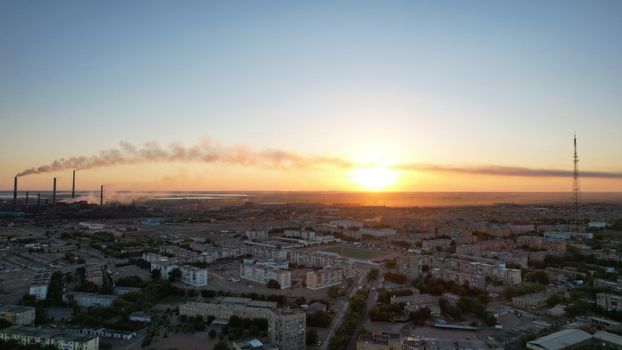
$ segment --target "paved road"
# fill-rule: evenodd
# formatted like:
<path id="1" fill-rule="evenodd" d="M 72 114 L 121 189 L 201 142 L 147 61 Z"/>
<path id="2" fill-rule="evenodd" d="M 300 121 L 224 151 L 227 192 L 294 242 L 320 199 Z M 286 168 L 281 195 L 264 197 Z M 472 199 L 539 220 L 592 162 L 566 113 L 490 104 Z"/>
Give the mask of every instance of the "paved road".
<path id="1" fill-rule="evenodd" d="M 326 350 L 328 346 L 330 340 L 334 334 L 336 329 L 341 323 L 343 317 L 348 306 L 347 300 L 357 292 L 359 287 L 364 287 L 363 281 L 366 277 L 366 273 L 362 272 L 360 277 L 358 283 L 354 285 L 350 293 L 346 299 L 346 301 L 341 308 L 336 314 L 330 327 L 328 331 L 328 334 L 324 341 L 319 349 L 322 350 Z"/>

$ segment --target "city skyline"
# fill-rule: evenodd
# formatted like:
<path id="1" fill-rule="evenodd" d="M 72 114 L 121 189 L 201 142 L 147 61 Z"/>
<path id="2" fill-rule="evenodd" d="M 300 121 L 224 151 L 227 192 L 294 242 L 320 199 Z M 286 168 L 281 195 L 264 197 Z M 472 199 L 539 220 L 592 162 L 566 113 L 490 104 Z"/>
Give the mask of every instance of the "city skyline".
<path id="1" fill-rule="evenodd" d="M 622 191 L 620 177 L 588 176 L 594 172 L 621 174 L 622 144 L 619 93 L 622 89 L 622 48 L 617 44 L 622 33 L 618 17 L 622 4 L 605 1 L 593 6 L 580 2 L 547 3 L 531 2 L 512 3 L 480 2 L 476 4 L 399 2 L 388 4 L 357 2 L 304 4 L 286 2 L 262 3 L 148 2 L 98 4 L 77 2 L 38 4 L 8 1 L 0 3 L 0 43 L 6 50 L 0 68 L 0 111 L 4 132 L 0 142 L 0 189 L 11 190 L 14 174 L 64 158 L 96 155 L 126 142 L 138 147 L 154 141 L 164 148 L 175 142 L 191 148 L 206 138 L 219 147 L 263 152 L 270 149 L 303 158 L 338 160 L 348 166 L 320 162 L 306 167 L 268 166 L 251 162 L 147 162 L 81 170 L 78 185 L 82 189 L 97 189 L 101 183 L 125 190 L 269 190 L 418 191 L 571 191 L 571 175 L 543 176 L 539 170 L 572 171 L 572 133 L 578 134 L 582 191 Z M 58 177 L 60 190 L 71 187 L 71 170 L 27 176 L 19 181 L 23 188 L 49 189 L 52 177 Z"/>

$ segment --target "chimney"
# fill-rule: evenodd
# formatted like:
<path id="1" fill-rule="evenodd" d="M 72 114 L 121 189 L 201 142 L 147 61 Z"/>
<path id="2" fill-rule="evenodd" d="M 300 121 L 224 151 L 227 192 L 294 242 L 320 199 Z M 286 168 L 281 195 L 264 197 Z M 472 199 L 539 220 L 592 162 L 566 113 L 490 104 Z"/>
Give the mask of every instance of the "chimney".
<path id="1" fill-rule="evenodd" d="M 73 170 L 73 174 L 72 189 L 72 199 L 76 198 L 75 197 L 75 186 L 76 174 L 76 170 Z"/>
<path id="2" fill-rule="evenodd" d="M 41 194 L 39 193 L 37 193 L 37 207 L 40 208 L 41 204 Z"/>
<path id="3" fill-rule="evenodd" d="M 105 186 L 101 185 L 100 190 L 100 207 L 103 207 L 103 195 L 104 187 Z"/>
<path id="4" fill-rule="evenodd" d="M 53 182 L 52 203 L 52 205 L 55 206 L 56 204 L 56 185 L 57 181 L 56 177 L 54 177 Z"/>
<path id="5" fill-rule="evenodd" d="M 18 178 L 19 177 L 15 176 L 14 181 L 13 202 L 13 210 L 17 209 L 16 208 L 17 202 L 17 190 Z"/>
<path id="6" fill-rule="evenodd" d="M 29 192 L 26 192 L 25 203 L 25 205 L 28 205 L 29 199 Z"/>

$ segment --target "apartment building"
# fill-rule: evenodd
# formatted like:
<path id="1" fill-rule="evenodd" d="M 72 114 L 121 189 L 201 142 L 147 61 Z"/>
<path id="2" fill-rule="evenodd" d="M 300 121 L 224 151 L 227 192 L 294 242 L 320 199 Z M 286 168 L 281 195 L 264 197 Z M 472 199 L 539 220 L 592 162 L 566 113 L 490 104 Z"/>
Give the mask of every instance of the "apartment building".
<path id="1" fill-rule="evenodd" d="M 596 303 L 598 307 L 604 310 L 609 311 L 622 311 L 622 296 L 608 293 L 598 293 L 596 296 Z"/>
<path id="2" fill-rule="evenodd" d="M 30 295 L 34 295 L 37 301 L 45 300 L 47 296 L 48 287 L 48 283 L 36 283 L 32 285 L 29 288 L 28 294 Z"/>
<path id="3" fill-rule="evenodd" d="M 432 276 L 446 281 L 452 281 L 458 285 L 463 285 L 465 284 L 471 287 L 482 289 L 486 289 L 486 276 L 473 274 L 456 271 L 444 268 L 435 268 L 431 270 Z"/>
<path id="4" fill-rule="evenodd" d="M 325 252 L 317 251 L 306 251 L 292 250 L 287 252 L 287 258 L 290 263 L 299 266 L 313 268 L 321 268 L 325 266 L 339 264 L 343 263 L 347 263 L 349 260 L 340 256 L 337 254 Z"/>
<path id="5" fill-rule="evenodd" d="M 284 232 L 283 236 L 289 238 L 293 238 L 305 240 L 310 241 L 315 241 L 316 239 L 316 232 L 312 231 L 302 230 L 284 230 Z"/>
<path id="6" fill-rule="evenodd" d="M 30 295 L 34 295 L 37 301 L 45 300 L 47 297 L 47 293 L 51 275 L 51 271 L 48 270 L 37 275 L 34 279 L 32 284 L 30 285 L 28 293 Z"/>
<path id="7" fill-rule="evenodd" d="M 60 350 L 99 350 L 99 339 L 97 336 L 76 334 L 65 330 L 52 328 L 40 328 L 21 326 L 14 326 L 0 330 L 0 339 L 7 341 L 13 340 L 22 345 L 35 344 L 44 346 L 49 345 L 54 346 Z"/>
<path id="8" fill-rule="evenodd" d="M 105 266 L 99 259 L 93 258 L 86 258 L 85 275 L 85 279 L 90 282 L 96 285 L 100 286 L 103 284 L 104 280 L 103 270 Z"/>
<path id="9" fill-rule="evenodd" d="M 559 253 L 563 253 L 566 252 L 567 246 L 566 241 L 561 239 L 543 237 L 539 236 L 533 236 L 528 235 L 517 237 L 517 246 L 525 246 L 531 249 L 535 249 L 551 251 Z"/>
<path id="10" fill-rule="evenodd" d="M 115 295 L 100 294 L 94 293 L 72 292 L 74 293 L 64 295 L 65 302 L 69 302 L 72 300 L 80 307 L 110 307 L 117 296 Z"/>
<path id="11" fill-rule="evenodd" d="M 273 261 L 261 261 L 250 259 L 244 259 L 240 267 L 240 278 L 264 284 L 267 284 L 269 280 L 276 280 L 280 285 L 281 289 L 290 288 L 291 286 L 291 271 L 285 269 L 288 267 L 282 263 L 280 263 Z"/>
<path id="12" fill-rule="evenodd" d="M 437 249 L 437 247 L 445 249 L 451 246 L 451 239 L 444 239 L 441 238 L 437 239 L 433 239 L 423 240 L 421 241 L 422 245 L 422 249 L 429 250 L 433 250 Z"/>
<path id="13" fill-rule="evenodd" d="M 30 306 L 12 305 L 0 304 L 0 318 L 15 324 L 23 326 L 26 325 L 33 325 L 35 318 L 35 308 Z"/>
<path id="14" fill-rule="evenodd" d="M 182 274 L 181 279 L 182 282 L 195 287 L 199 287 L 206 286 L 208 281 L 208 270 L 204 268 L 200 268 L 186 265 L 179 266 L 179 268 Z"/>
<path id="15" fill-rule="evenodd" d="M 218 298 L 209 303 L 191 302 L 180 305 L 179 310 L 180 315 L 191 316 L 201 316 L 205 318 L 212 315 L 218 319 L 227 320 L 232 316 L 244 318 L 259 318 L 268 320 L 268 332 L 270 341 L 283 350 L 292 350 L 305 349 L 306 314 L 300 310 L 287 308 L 279 309 L 276 307 L 276 303 L 272 302 L 255 301 L 248 298 Z"/>
<path id="16" fill-rule="evenodd" d="M 246 237 L 251 240 L 263 239 L 267 239 L 269 236 L 268 232 L 264 230 L 249 230 L 247 231 L 246 232 Z"/>
<path id="17" fill-rule="evenodd" d="M 245 246 L 244 247 L 246 254 L 251 255 L 254 259 L 269 260 L 283 260 L 287 259 L 288 250 L 284 249 L 277 245 L 264 242 L 258 242 L 244 241 Z"/>
<path id="18" fill-rule="evenodd" d="M 419 254 L 402 254 L 397 257 L 397 269 L 399 273 L 405 274 L 413 278 L 417 278 L 423 276 L 429 272 L 432 267 L 437 266 L 442 266 L 444 263 L 440 261 L 438 257 L 434 255 Z"/>
<path id="19" fill-rule="evenodd" d="M 332 265 L 328 265 L 319 270 L 306 272 L 306 287 L 310 289 L 315 290 L 341 284 L 346 279 L 355 275 L 356 272 L 354 263 L 347 263 L 349 264 Z"/>

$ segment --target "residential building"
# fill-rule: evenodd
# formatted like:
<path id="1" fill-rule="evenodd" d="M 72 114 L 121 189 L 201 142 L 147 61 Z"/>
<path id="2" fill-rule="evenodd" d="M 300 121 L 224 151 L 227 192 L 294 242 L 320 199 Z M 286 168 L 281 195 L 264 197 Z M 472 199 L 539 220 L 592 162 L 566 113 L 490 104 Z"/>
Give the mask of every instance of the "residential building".
<path id="1" fill-rule="evenodd" d="M 39 283 L 35 283 L 29 287 L 29 291 L 28 294 L 30 295 L 34 295 L 37 301 L 45 300 L 47 297 L 48 285 L 46 282 L 45 284 Z"/>
<path id="2" fill-rule="evenodd" d="M 309 251 L 291 250 L 287 252 L 287 260 L 292 264 L 303 267 L 316 268 L 321 268 L 325 266 L 338 264 L 345 263 L 349 262 L 349 260 L 340 256 L 340 255 L 333 253 L 317 251 Z"/>
<path id="3" fill-rule="evenodd" d="M 246 231 L 246 237 L 251 240 L 262 239 L 267 239 L 269 236 L 267 231 L 263 230 L 248 230 L 250 231 Z"/>
<path id="4" fill-rule="evenodd" d="M 51 328 L 40 328 L 21 326 L 14 326 L 0 330 L 0 339 L 7 341 L 13 340 L 23 345 L 34 344 L 54 346 L 60 350 L 99 350 L 99 340 L 98 336 L 76 334 L 66 330 Z"/>
<path id="5" fill-rule="evenodd" d="M 306 277 L 306 287 L 310 289 L 315 290 L 341 284 L 345 279 L 354 276 L 355 272 L 354 264 L 350 263 L 351 264 L 344 264 L 335 266 L 329 265 L 319 270 L 311 271 L 307 272 Z"/>
<path id="6" fill-rule="evenodd" d="M 518 308 L 529 310 L 534 310 L 545 306 L 548 296 L 545 292 L 539 292 L 537 293 L 533 293 L 515 297 L 512 298 L 512 304 Z"/>
<path id="7" fill-rule="evenodd" d="M 562 253 L 566 252 L 567 246 L 565 240 L 557 238 L 526 235 L 524 236 L 519 236 L 517 239 L 517 246 L 525 246 L 531 249 L 535 249 L 551 251 L 555 252 Z"/>
<path id="8" fill-rule="evenodd" d="M 192 266 L 187 265 L 183 265 L 179 267 L 182 274 L 181 279 L 182 282 L 191 285 L 195 287 L 199 287 L 206 286 L 208 281 L 208 270 L 204 268 L 200 268 Z"/>
<path id="9" fill-rule="evenodd" d="M 271 342 L 275 344 L 279 349 L 286 350 L 292 350 L 305 349 L 306 323 L 306 314 L 300 310 L 296 309 L 284 308 L 280 309 L 276 308 L 276 303 L 256 301 L 246 298 L 215 298 L 213 302 L 207 303 L 191 302 L 180 305 L 179 310 L 180 315 L 191 316 L 201 316 L 205 318 L 213 315 L 216 319 L 227 320 L 233 315 L 243 318 L 259 318 L 268 320 L 268 333 Z"/>
<path id="10" fill-rule="evenodd" d="M 240 267 L 240 278 L 245 279 L 264 284 L 267 284 L 269 280 L 276 280 L 282 289 L 289 288 L 291 287 L 291 271 L 283 269 L 283 265 L 273 261 L 259 261 L 251 259 L 244 259 Z"/>
<path id="11" fill-rule="evenodd" d="M 283 236 L 289 238 L 296 238 L 311 241 L 315 241 L 316 239 L 316 234 L 314 231 L 300 230 L 284 230 L 284 232 Z"/>
<path id="12" fill-rule="evenodd" d="M 114 301 L 117 297 L 116 295 L 112 295 L 92 293 L 75 292 L 70 294 L 65 294 L 64 299 L 69 303 L 72 299 L 79 307 L 110 307 Z"/>
<path id="13" fill-rule="evenodd" d="M 622 311 L 622 296 L 608 293 L 598 293 L 596 296 L 596 303 L 598 307 L 604 310 L 609 311 Z"/>
<path id="14" fill-rule="evenodd" d="M 25 325 L 33 325 L 35 318 L 35 308 L 30 306 L 12 305 L 0 304 L 0 318 L 18 325 L 24 326 Z"/>

